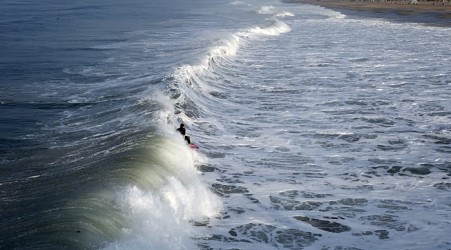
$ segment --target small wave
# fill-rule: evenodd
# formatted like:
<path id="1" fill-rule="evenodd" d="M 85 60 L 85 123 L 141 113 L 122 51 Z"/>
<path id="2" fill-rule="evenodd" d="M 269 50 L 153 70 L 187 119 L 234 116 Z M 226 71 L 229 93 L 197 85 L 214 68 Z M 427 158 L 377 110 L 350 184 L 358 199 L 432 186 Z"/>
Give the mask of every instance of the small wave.
<path id="1" fill-rule="evenodd" d="M 273 25 L 264 28 L 258 27 L 252 28 L 248 31 L 252 34 L 260 35 L 273 36 L 277 36 L 281 34 L 286 33 L 291 31 L 291 29 L 286 23 L 276 20 Z"/>
<path id="2" fill-rule="evenodd" d="M 257 9 L 257 13 L 266 15 L 271 14 L 275 13 L 274 12 L 274 7 L 272 6 L 265 6 L 261 7 L 258 11 Z"/>
<path id="3" fill-rule="evenodd" d="M 246 5 L 246 3 L 242 1 L 234 1 L 230 4 L 233 5 Z"/>
<path id="4" fill-rule="evenodd" d="M 283 12 L 276 14 L 276 17 L 291 17 L 295 16 L 293 13 L 286 11 L 284 12 Z"/>

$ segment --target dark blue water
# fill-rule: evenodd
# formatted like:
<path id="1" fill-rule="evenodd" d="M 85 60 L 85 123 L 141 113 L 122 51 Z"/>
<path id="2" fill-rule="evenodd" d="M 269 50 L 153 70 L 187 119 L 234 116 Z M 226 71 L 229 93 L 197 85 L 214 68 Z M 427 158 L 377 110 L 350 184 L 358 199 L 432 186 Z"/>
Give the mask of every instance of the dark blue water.
<path id="1" fill-rule="evenodd" d="M 1 1 L 0 8 L 3 14 L 0 18 L 0 165 L 1 191 L 1 248 L 21 248 L 48 249 L 64 247 L 75 248 L 96 248 L 114 239 L 117 234 L 103 231 L 94 226 L 99 219 L 104 221 L 112 204 L 94 205 L 70 204 L 75 199 L 80 200 L 82 196 L 92 197 L 93 192 L 133 183 L 125 172 L 134 170 L 123 166 L 133 166 L 132 155 L 141 150 L 139 145 L 148 137 L 158 136 L 150 119 L 160 105 L 151 102 L 139 103 L 140 98 L 154 91 L 149 89 L 157 85 L 164 86 L 167 77 L 176 66 L 191 59 L 185 51 L 194 35 L 190 30 L 203 23 L 189 23 L 192 19 L 196 20 L 203 14 L 212 26 L 215 19 L 201 9 L 211 4 L 205 1 L 104 1 L 79 1 L 75 2 L 45 1 L 37 3 L 32 1 Z M 138 45 L 143 41 L 156 44 L 144 48 Z M 120 46 L 135 42 L 137 46 Z"/>

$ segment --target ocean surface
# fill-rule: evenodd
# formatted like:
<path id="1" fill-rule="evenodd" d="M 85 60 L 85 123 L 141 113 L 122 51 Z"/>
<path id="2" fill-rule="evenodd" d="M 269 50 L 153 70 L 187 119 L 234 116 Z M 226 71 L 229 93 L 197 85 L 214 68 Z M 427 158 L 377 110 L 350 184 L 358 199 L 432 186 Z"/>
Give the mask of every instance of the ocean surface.
<path id="1" fill-rule="evenodd" d="M 140 0 L 56 1 L 2 0 L 0 4 L 0 212 L 0 249 L 329 249 L 451 249 L 451 27 L 430 25 L 420 17 L 402 21 L 398 15 L 352 14 L 310 5 L 284 3 L 273 0 Z M 200 148 L 192 150 L 176 130 L 181 123 L 185 124 L 189 137 Z"/>

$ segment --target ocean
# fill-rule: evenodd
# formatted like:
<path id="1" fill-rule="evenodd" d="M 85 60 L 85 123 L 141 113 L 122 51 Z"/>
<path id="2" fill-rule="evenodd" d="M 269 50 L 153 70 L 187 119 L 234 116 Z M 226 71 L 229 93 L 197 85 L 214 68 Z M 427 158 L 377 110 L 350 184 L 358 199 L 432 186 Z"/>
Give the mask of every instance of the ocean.
<path id="1" fill-rule="evenodd" d="M 451 27 L 422 22 L 421 15 L 402 22 L 399 15 L 339 11 L 306 4 L 292 4 L 271 0 L 208 0 L 55 1 L 4 0 L 0 4 L 0 208 L 0 249 L 343 249 L 451 249 Z M 197 149 L 190 148 L 176 129 L 182 122 Z"/>

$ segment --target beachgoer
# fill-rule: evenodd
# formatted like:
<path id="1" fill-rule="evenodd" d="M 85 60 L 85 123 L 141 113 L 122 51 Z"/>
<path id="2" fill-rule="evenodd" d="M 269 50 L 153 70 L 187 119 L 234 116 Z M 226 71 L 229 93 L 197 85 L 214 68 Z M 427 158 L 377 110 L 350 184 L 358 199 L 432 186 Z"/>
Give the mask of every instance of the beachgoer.
<path id="1" fill-rule="evenodd" d="M 184 128 L 184 124 L 183 123 L 179 125 L 181 126 L 175 130 L 179 131 L 182 135 L 184 135 L 186 134 L 186 129 Z"/>
<path id="2" fill-rule="evenodd" d="M 190 137 L 189 136 L 185 136 L 184 138 L 187 143 L 187 144 L 191 144 Z"/>

